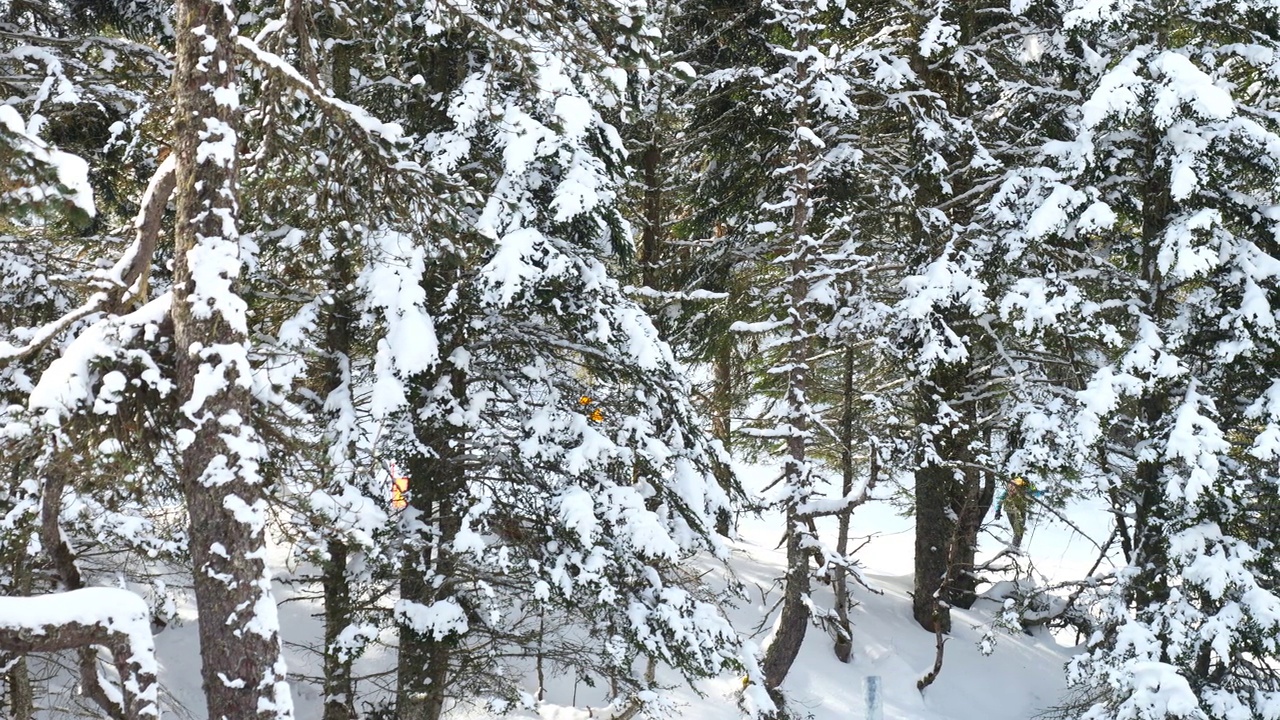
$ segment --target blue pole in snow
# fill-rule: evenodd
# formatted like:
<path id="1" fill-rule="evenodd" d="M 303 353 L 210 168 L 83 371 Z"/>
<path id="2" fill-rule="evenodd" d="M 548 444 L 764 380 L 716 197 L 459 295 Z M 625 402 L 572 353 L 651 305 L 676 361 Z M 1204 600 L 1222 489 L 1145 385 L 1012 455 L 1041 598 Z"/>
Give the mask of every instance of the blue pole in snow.
<path id="1" fill-rule="evenodd" d="M 866 676 L 865 681 L 866 712 L 865 716 L 866 720 L 883 720 L 883 711 L 880 687 L 880 676 Z"/>

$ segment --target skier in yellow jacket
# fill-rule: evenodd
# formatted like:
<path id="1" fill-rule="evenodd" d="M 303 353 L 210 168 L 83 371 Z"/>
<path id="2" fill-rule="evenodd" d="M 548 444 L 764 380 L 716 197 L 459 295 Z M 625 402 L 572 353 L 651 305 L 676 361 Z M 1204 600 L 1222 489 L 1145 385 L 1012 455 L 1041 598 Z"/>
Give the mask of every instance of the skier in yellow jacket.
<path id="1" fill-rule="evenodd" d="M 1013 533 L 1011 546 L 1015 549 L 1019 547 L 1023 539 L 1031 498 L 1041 495 L 1041 491 L 1037 489 L 1021 475 L 1014 475 L 1006 484 L 1005 488 L 997 502 L 995 518 L 1000 519 L 1002 510 L 1007 512 Z"/>

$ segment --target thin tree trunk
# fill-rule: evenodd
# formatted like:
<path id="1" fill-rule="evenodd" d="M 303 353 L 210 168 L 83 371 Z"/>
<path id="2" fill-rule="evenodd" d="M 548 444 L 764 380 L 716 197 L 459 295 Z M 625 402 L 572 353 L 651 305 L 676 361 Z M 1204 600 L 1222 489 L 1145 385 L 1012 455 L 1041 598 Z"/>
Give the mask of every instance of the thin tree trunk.
<path id="1" fill-rule="evenodd" d="M 662 155 L 655 126 L 654 133 L 642 156 L 642 167 L 644 187 L 644 224 L 641 236 L 641 260 L 643 284 L 649 288 L 660 289 L 659 265 L 662 246 L 661 237 L 663 229 L 663 180 L 660 174 Z"/>
<path id="2" fill-rule="evenodd" d="M 281 648 L 276 609 L 265 559 L 266 503 L 257 466 L 266 453 L 249 423 L 252 416 L 246 308 L 235 290 L 241 267 L 236 178 L 237 124 L 235 37 L 237 16 L 233 1 L 178 0 L 175 28 L 177 61 L 173 76 L 177 204 L 172 310 L 176 352 L 176 376 L 184 421 L 179 433 L 178 475 L 190 517 L 188 533 L 201 647 L 202 673 L 208 718 L 240 720 L 293 717 Z"/>
<path id="3" fill-rule="evenodd" d="M 732 372 L 733 340 L 723 337 L 717 346 L 714 364 L 714 379 L 712 395 L 712 434 L 714 439 L 719 441 L 726 455 L 731 452 Z M 727 463 L 716 461 L 712 467 L 718 484 L 732 497 L 735 491 L 731 467 Z M 716 519 L 716 533 L 727 536 L 731 530 L 732 514 L 726 509 L 718 513 Z"/>
<path id="4" fill-rule="evenodd" d="M 810 592 L 809 552 L 804 545 L 807 518 L 801 517 L 796 495 L 803 495 L 810 481 L 807 458 L 808 438 L 807 395 L 809 376 L 809 272 L 813 257 L 812 239 L 809 234 L 811 192 L 809 168 L 813 153 L 808 141 L 800 137 L 799 129 L 808 127 L 808 104 L 801 98 L 794 111 L 796 134 L 795 166 L 792 175 L 793 202 L 791 235 L 790 294 L 791 337 L 787 381 L 787 421 L 790 425 L 787 446 L 784 483 L 791 490 L 786 509 L 786 553 L 787 565 L 783 605 L 777 627 L 762 662 L 765 685 L 778 707 L 782 708 L 782 697 L 779 689 L 797 657 L 805 636 L 810 615 L 806 601 Z M 798 59 L 795 63 L 795 88 L 807 93 L 808 66 Z M 797 33 L 796 47 L 808 47 L 808 31 Z"/>
<path id="5" fill-rule="evenodd" d="M 27 659 L 23 656 L 16 659 L 7 674 L 7 680 L 9 693 L 11 718 L 15 720 L 32 720 L 35 709 L 34 705 L 35 699 Z M 20 551 L 15 557 L 12 576 L 14 593 L 20 595 L 29 595 L 31 591 L 31 579 L 30 556 Z"/>
<path id="6" fill-rule="evenodd" d="M 341 635 L 354 621 L 354 606 L 348 569 L 350 549 L 342 538 L 336 536 L 327 542 L 327 557 L 322 567 L 321 581 L 324 597 L 324 639 L 323 676 L 324 700 L 323 720 L 351 720 L 358 716 L 355 708 L 356 688 L 352 667 L 354 659 L 351 653 L 337 644 Z M 328 307 L 326 330 L 325 396 L 340 391 L 349 381 L 355 311 L 349 289 L 355 281 L 350 254 L 338 249 L 331 260 L 328 287 L 332 302 Z M 350 101 L 352 46 L 337 37 L 348 33 L 341 18 L 329 17 L 320 29 L 325 36 L 336 41 L 333 54 L 332 84 L 335 97 Z M 339 230 L 339 247 L 348 245 L 351 240 L 347 232 Z"/>
<path id="7" fill-rule="evenodd" d="M 845 350 L 842 384 L 842 403 L 840 428 L 841 450 L 842 496 L 847 498 L 852 494 L 855 477 L 853 455 L 853 426 L 854 412 L 853 405 L 855 354 L 852 348 Z M 841 662 L 850 662 L 852 650 L 852 626 L 849 618 L 850 596 L 847 580 L 847 569 L 842 563 L 832 568 L 832 581 L 835 598 L 834 609 L 837 616 L 836 628 L 838 635 L 834 644 L 834 652 Z M 836 550 L 842 560 L 847 560 L 852 506 L 841 511 L 838 517 L 838 533 Z M 869 485 L 874 485 L 877 468 L 876 449 L 872 446 Z"/>

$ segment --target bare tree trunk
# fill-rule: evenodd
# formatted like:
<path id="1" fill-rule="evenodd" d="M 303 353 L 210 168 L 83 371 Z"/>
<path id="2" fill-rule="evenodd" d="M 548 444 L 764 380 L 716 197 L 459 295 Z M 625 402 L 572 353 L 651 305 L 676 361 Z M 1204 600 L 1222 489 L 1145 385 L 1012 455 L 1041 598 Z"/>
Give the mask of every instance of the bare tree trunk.
<path id="1" fill-rule="evenodd" d="M 720 442 L 726 454 L 731 452 L 732 374 L 732 360 L 734 344 L 732 338 L 724 338 L 719 341 L 714 362 L 714 381 L 712 395 L 712 437 Z M 717 482 L 731 497 L 735 492 L 732 468 L 725 463 L 716 461 L 713 468 Z M 726 536 L 730 533 L 732 517 L 730 511 L 726 509 L 718 513 L 716 519 L 716 532 Z"/>
<path id="2" fill-rule="evenodd" d="M 7 674 L 7 678 L 10 702 L 10 717 L 14 720 L 32 720 L 34 713 L 34 695 L 26 657 L 19 657 L 13 663 Z"/>
<path id="3" fill-rule="evenodd" d="M 190 516 L 189 541 L 201 647 L 203 683 L 209 719 L 242 720 L 293 717 L 286 677 L 270 575 L 265 563 L 266 504 L 257 465 L 267 454 L 251 425 L 252 409 L 246 308 L 236 289 L 241 268 L 237 192 L 237 141 L 236 12 L 232 0 L 178 0 L 176 16 L 176 65 L 173 77 L 177 204 L 172 310 L 176 352 L 176 377 L 184 422 L 179 434 L 178 476 Z"/>
<path id="4" fill-rule="evenodd" d="M 660 289 L 659 265 L 662 246 L 663 220 L 663 179 L 660 175 L 662 153 L 657 134 L 657 119 L 655 119 L 654 134 L 646 148 L 641 159 L 644 185 L 644 223 L 641 236 L 641 246 L 640 250 L 643 284 L 649 288 Z"/>
<path id="5" fill-rule="evenodd" d="M 855 475 L 853 456 L 853 388 L 855 354 L 852 348 L 845 350 L 842 384 L 842 410 L 840 428 L 841 450 L 842 496 L 847 498 L 852 494 Z M 852 626 L 849 618 L 850 598 L 846 567 L 842 563 L 832 569 L 832 582 L 835 598 L 834 609 L 837 615 L 834 651 L 839 661 L 850 662 L 852 650 Z M 848 552 L 849 535 L 853 508 L 849 507 L 841 511 L 838 517 L 837 553 L 844 560 Z M 868 486 L 874 485 L 878 468 L 875 449 L 872 445 Z"/>
<path id="6" fill-rule="evenodd" d="M 950 506 L 954 481 L 952 468 L 931 462 L 919 468 L 915 474 L 916 535 L 915 544 L 915 575 L 913 593 L 913 616 L 922 627 L 932 632 L 950 633 L 950 612 L 943 596 L 944 582 L 949 570 L 948 558 L 955 525 Z"/>
<path id="7" fill-rule="evenodd" d="M 813 240 L 809 234 L 811 191 L 809 164 L 813 158 L 813 148 L 797 131 L 795 141 L 795 162 L 792 178 L 793 206 L 792 210 L 790 280 L 790 349 L 787 373 L 787 421 L 790 425 L 783 483 L 792 490 L 786 508 L 786 551 L 787 565 L 783 605 L 777 627 L 762 662 L 765 685 L 778 707 L 782 707 L 781 685 L 798 655 L 806 633 L 810 615 L 806 601 L 810 591 L 809 553 L 804 544 L 808 518 L 802 517 L 797 505 L 810 482 L 807 458 L 808 441 L 807 394 L 809 378 L 810 312 L 807 302 L 810 282 L 808 277 L 813 259 Z M 797 130 L 808 127 L 808 104 L 802 97 L 794 109 L 794 125 Z M 808 68 L 805 62 L 797 60 L 794 65 L 796 89 L 807 92 Z M 797 33 L 796 47 L 807 47 L 809 42 L 807 30 Z"/>
<path id="8" fill-rule="evenodd" d="M 28 663 L 26 657 L 17 657 L 7 674 L 11 716 L 12 720 L 32 720 L 34 713 L 34 691 L 31 681 Z M 30 556 L 21 551 L 15 558 L 13 569 L 13 592 L 20 595 L 30 595 L 31 588 Z"/>

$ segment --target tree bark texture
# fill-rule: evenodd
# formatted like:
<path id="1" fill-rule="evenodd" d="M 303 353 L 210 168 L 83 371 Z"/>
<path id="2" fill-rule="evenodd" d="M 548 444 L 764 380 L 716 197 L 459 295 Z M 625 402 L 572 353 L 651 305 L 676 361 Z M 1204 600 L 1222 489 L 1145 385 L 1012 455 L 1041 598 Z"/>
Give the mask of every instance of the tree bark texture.
<path id="1" fill-rule="evenodd" d="M 915 471 L 915 577 L 913 593 L 913 617 L 925 629 L 935 633 L 940 627 L 942 632 L 950 632 L 950 612 L 942 596 L 943 582 L 947 574 L 949 549 L 955 530 L 955 523 L 950 513 L 953 480 L 953 470 L 945 465 L 929 462 Z"/>
<path id="2" fill-rule="evenodd" d="M 732 414 L 732 360 L 734 343 L 728 339 L 720 341 L 715 354 L 711 415 L 713 438 L 720 442 L 726 454 L 731 450 Z M 726 463 L 714 460 L 713 470 L 717 483 L 731 497 L 738 492 L 734 481 L 732 468 Z M 731 530 L 732 516 L 728 508 L 719 512 L 716 517 L 716 533 L 727 536 Z"/>
<path id="3" fill-rule="evenodd" d="M 19 657 L 14 661 L 7 674 L 10 714 L 11 720 L 31 720 L 34 716 L 34 692 L 32 686 L 26 657 Z"/>
<path id="4" fill-rule="evenodd" d="M 646 147 L 641 159 L 644 186 L 644 221 L 641 237 L 641 250 L 642 281 L 645 286 L 660 290 L 659 268 L 661 249 L 661 238 L 663 231 L 663 193 L 661 172 L 662 154 L 655 127 L 654 136 Z"/>
<path id="5" fill-rule="evenodd" d="M 353 622 L 354 605 L 348 570 L 350 549 L 342 538 L 334 537 L 327 542 L 327 558 L 323 565 L 321 581 L 324 595 L 324 647 L 323 670 L 324 703 L 323 720 L 352 720 L 358 716 L 355 707 L 356 689 L 353 671 L 354 658 L 350 652 L 336 645 L 340 636 Z M 341 249 L 331 258 L 328 290 L 332 301 L 326 312 L 326 345 L 329 350 L 324 367 L 324 387 L 326 397 L 340 390 L 348 383 L 352 345 L 354 310 L 349 289 L 355 280 L 350 255 Z M 334 45 L 332 76 L 334 96 L 350 101 L 352 45 L 340 42 Z M 321 31 L 326 37 L 333 38 L 349 33 L 342 19 L 330 16 Z M 345 231 L 340 231 L 341 247 L 352 240 Z"/>
<path id="6" fill-rule="evenodd" d="M 30 720 L 34 717 L 35 707 L 35 696 L 26 657 L 18 657 L 8 671 L 6 679 L 8 687 L 10 714 L 11 720 Z M 31 557 L 24 552 L 17 554 L 14 559 L 12 572 L 13 580 L 12 590 L 19 595 L 29 595 L 31 591 Z"/>
<path id="7" fill-rule="evenodd" d="M 852 494 L 855 476 L 855 469 L 853 457 L 853 427 L 854 415 L 853 398 L 854 388 L 855 354 L 854 349 L 845 349 L 842 372 L 842 402 L 840 426 L 842 486 L 842 496 L 847 498 Z M 852 654 L 852 626 L 849 618 L 850 598 L 846 568 L 842 563 L 832 569 L 831 580 L 835 598 L 834 609 L 837 615 L 834 651 L 840 662 L 849 662 Z M 840 511 L 838 518 L 837 552 L 842 559 L 847 559 L 849 537 L 853 507 Z M 876 448 L 872 447 L 870 462 L 868 487 L 874 485 L 877 469 Z"/>
<path id="8" fill-rule="evenodd" d="M 408 495 L 405 553 L 400 580 L 400 599 L 428 606 L 445 600 L 454 594 L 455 559 L 451 548 L 460 528 L 464 510 L 456 501 L 465 486 L 464 451 L 468 440 L 467 431 L 445 420 L 439 411 L 446 404 L 466 402 L 467 373 L 445 362 L 415 381 L 421 391 L 418 403 L 432 409 L 418 414 L 416 433 L 422 451 L 410 458 L 408 465 L 413 484 Z M 450 670 L 461 638 L 453 634 L 442 637 L 419 632 L 402 619 L 399 628 L 399 647 L 397 673 L 396 720 L 440 720 L 448 697 Z M 460 271 L 459 259 L 442 260 L 424 278 L 431 307 L 442 305 Z M 450 337 L 442 338 L 441 357 L 449 358 L 455 349 L 466 345 L 464 330 L 455 324 Z M 443 379 L 439 373 L 447 373 L 447 398 L 433 396 Z"/>
<path id="9" fill-rule="evenodd" d="M 172 312 L 176 344 L 176 373 L 183 413 L 178 471 L 190 518 L 189 541 L 201 647 L 202 677 L 209 719 L 242 720 L 293 717 L 282 655 L 276 610 L 265 560 L 266 503 L 257 464 L 266 454 L 251 427 L 251 371 L 248 358 L 246 306 L 235 291 L 241 267 L 236 175 L 238 96 L 235 57 L 237 14 L 231 0 L 178 0 L 176 16 L 176 65 L 173 77 L 177 204 Z"/>
<path id="10" fill-rule="evenodd" d="M 324 630 L 323 679 L 324 699 L 323 720 L 352 720 L 357 717 L 355 709 L 355 687 L 352 668 L 353 657 L 336 644 L 342 633 L 352 622 L 353 604 L 347 571 L 349 560 L 348 546 L 339 539 L 332 539 L 327 544 L 328 557 L 322 566 L 322 585 L 324 597 Z"/>
<path id="11" fill-rule="evenodd" d="M 971 608 L 977 600 L 978 577 L 974 573 L 980 532 L 983 520 L 991 508 L 995 495 L 996 479 L 992 474 L 970 467 L 963 472 L 961 484 L 952 499 L 952 511 L 958 522 L 956 530 L 956 549 L 948 575 L 950 582 L 944 593 L 945 600 L 952 606 L 967 609 Z M 978 422 L 976 405 L 970 404 L 966 410 L 966 421 L 970 428 L 976 428 Z M 990 447 L 991 432 L 989 428 L 982 430 L 982 447 Z"/>
<path id="12" fill-rule="evenodd" d="M 420 513 L 420 522 L 429 523 L 434 519 L 436 533 L 417 532 L 418 542 L 410 551 L 402 570 L 400 585 L 400 599 L 430 606 L 451 596 L 454 564 L 450 548 L 461 526 L 461 510 L 456 507 L 452 495 L 462 482 L 460 459 L 449 452 L 444 458 L 425 458 L 420 456 L 410 463 L 411 478 L 431 478 L 430 486 L 421 482 L 409 496 L 409 508 Z M 447 697 L 450 663 L 459 638 L 452 636 L 440 637 L 417 631 L 404 622 L 400 624 L 397 676 L 397 720 L 441 720 Z M 449 448 L 447 433 L 440 433 L 428 447 Z M 436 576 L 443 578 L 442 582 L 433 582 Z"/>
<path id="13" fill-rule="evenodd" d="M 324 720 L 352 720 L 358 716 L 355 708 L 356 686 L 353 671 L 354 658 L 350 651 L 337 645 L 342 634 L 354 621 L 354 604 L 348 571 L 350 550 L 343 537 L 331 537 L 326 543 L 327 557 L 321 567 L 321 582 L 324 599 L 324 639 L 323 658 Z M 348 289 L 354 281 L 350 259 L 340 250 L 331 261 L 330 295 L 333 299 L 326 314 L 326 342 L 329 352 L 325 359 L 323 384 L 326 397 L 342 389 L 348 383 L 354 311 Z M 343 472 L 344 468 L 329 467 L 330 472 Z M 335 436 L 330 442 L 341 442 Z"/>
<path id="14" fill-rule="evenodd" d="M 795 73 L 794 86 L 801 95 L 794 112 L 794 167 L 791 180 L 792 210 L 790 240 L 790 348 L 788 362 L 786 399 L 789 428 L 784 480 L 789 496 L 786 502 L 786 573 L 783 605 L 777 627 L 762 662 L 765 685 L 778 707 L 782 707 L 780 688 L 796 658 L 805 637 L 810 615 L 806 601 L 810 591 L 809 551 L 805 546 L 807 523 L 797 506 L 808 496 L 809 478 L 807 451 L 809 442 L 808 403 L 809 363 L 811 321 L 808 297 L 810 286 L 809 276 L 814 250 L 809 228 L 812 190 L 808 167 L 813 159 L 813 148 L 799 131 L 808 127 L 808 106 L 802 95 L 807 91 L 808 69 L 807 62 L 796 60 L 793 66 Z M 796 47 L 808 47 L 808 31 L 797 33 Z"/>
<path id="15" fill-rule="evenodd" d="M 1154 457 L 1139 461 L 1135 473 L 1137 502 L 1133 519 L 1133 546 L 1134 564 L 1143 569 L 1128 588 L 1131 599 L 1138 608 L 1169 598 L 1169 584 L 1164 576 L 1168 567 L 1169 545 L 1166 528 L 1165 490 L 1162 479 L 1165 462 L 1158 452 Z M 1169 292 L 1159 258 L 1173 203 L 1169 194 L 1169 170 L 1160 163 L 1159 130 L 1150 124 L 1146 130 L 1144 166 L 1146 176 L 1142 192 L 1142 233 L 1143 247 L 1140 271 L 1145 288 L 1142 294 L 1145 315 L 1158 323 L 1164 314 Z M 1159 433 L 1168 413 L 1169 399 L 1161 389 L 1151 388 L 1141 402 L 1139 413 L 1146 427 L 1147 438 Z"/>

